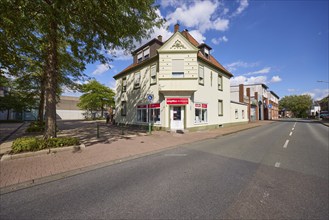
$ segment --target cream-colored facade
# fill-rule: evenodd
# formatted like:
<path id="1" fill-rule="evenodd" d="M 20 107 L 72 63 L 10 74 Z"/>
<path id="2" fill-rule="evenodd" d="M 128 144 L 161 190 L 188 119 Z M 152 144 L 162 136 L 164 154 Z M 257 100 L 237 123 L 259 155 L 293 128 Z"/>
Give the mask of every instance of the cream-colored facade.
<path id="1" fill-rule="evenodd" d="M 205 48 L 198 47 L 185 37 L 181 32 L 177 31 L 161 47 L 157 49 L 157 55 L 149 58 L 138 64 L 133 65 L 115 76 L 116 82 L 116 111 L 115 122 L 125 124 L 137 124 L 146 125 L 150 122 L 155 127 L 167 130 L 193 130 L 213 127 L 213 128 L 234 123 L 248 122 L 248 117 L 242 117 L 242 112 L 247 112 L 247 106 L 240 103 L 231 103 L 230 98 L 230 80 L 231 74 L 213 60 L 215 59 L 209 54 L 208 46 Z M 237 108 L 241 117 L 231 119 Z M 200 52 L 203 48 L 206 52 L 205 56 Z"/>

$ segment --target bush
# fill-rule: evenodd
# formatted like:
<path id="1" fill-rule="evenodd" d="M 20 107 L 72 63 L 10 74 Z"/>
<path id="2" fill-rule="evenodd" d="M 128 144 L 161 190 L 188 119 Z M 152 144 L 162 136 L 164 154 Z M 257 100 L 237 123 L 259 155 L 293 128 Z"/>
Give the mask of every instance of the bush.
<path id="1" fill-rule="evenodd" d="M 23 152 L 28 151 L 36 151 L 48 148 L 55 148 L 67 146 L 78 145 L 79 143 L 79 139 L 74 137 L 61 137 L 44 140 L 40 138 L 32 137 L 23 137 L 16 139 L 13 143 L 12 148 L 12 152 L 15 153 Z"/>
<path id="2" fill-rule="evenodd" d="M 26 132 L 43 132 L 45 128 L 45 123 L 44 121 L 42 125 L 41 126 L 39 122 L 32 122 L 27 129 Z"/>

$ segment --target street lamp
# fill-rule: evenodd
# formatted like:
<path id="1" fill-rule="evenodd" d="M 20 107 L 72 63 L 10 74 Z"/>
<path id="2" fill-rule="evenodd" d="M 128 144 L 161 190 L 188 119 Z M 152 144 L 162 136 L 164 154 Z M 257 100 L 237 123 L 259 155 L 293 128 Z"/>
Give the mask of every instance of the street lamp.
<path id="1" fill-rule="evenodd" d="M 328 81 L 318 80 L 316 81 L 320 83 L 325 83 L 329 84 L 329 82 Z M 328 97 L 328 109 L 327 109 L 329 112 L 329 94 Z"/>

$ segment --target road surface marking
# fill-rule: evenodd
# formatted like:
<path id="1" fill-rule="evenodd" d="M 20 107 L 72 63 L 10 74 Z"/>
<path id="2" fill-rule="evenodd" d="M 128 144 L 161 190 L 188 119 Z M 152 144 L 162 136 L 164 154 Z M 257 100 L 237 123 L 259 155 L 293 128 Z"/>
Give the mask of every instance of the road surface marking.
<path id="1" fill-rule="evenodd" d="M 275 165 L 275 167 L 280 167 L 280 162 L 276 162 Z"/>
<path id="2" fill-rule="evenodd" d="M 286 140 L 285 144 L 284 144 L 283 148 L 287 148 L 289 141 L 290 140 Z"/>
<path id="3" fill-rule="evenodd" d="M 290 132 L 289 136 L 292 136 L 292 133 L 294 132 Z"/>
<path id="4" fill-rule="evenodd" d="M 295 128 L 292 128 L 293 131 Z"/>

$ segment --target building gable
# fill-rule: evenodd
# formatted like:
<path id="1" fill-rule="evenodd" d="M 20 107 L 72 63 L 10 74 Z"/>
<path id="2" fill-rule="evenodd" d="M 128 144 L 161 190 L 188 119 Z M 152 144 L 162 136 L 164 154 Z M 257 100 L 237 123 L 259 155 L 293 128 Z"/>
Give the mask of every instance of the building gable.
<path id="1" fill-rule="evenodd" d="M 199 49 L 196 47 L 190 42 L 178 31 L 168 39 L 164 45 L 158 49 L 158 52 L 161 53 L 170 53 L 181 52 L 179 53 L 186 52 L 194 52 L 196 53 Z"/>

